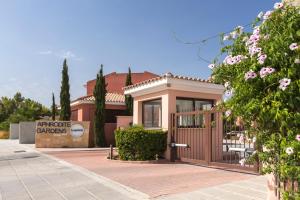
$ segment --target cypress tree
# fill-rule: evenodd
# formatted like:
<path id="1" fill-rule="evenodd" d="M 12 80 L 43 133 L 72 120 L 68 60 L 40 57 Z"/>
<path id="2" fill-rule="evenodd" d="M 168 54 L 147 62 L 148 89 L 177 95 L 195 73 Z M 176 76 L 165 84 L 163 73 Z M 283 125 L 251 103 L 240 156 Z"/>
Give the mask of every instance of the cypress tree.
<path id="1" fill-rule="evenodd" d="M 51 109 L 52 111 L 51 112 L 52 120 L 55 121 L 56 114 L 56 110 L 55 97 L 53 92 L 52 95 L 52 104 Z"/>
<path id="2" fill-rule="evenodd" d="M 102 147 L 106 146 L 105 133 L 104 127 L 105 125 L 105 98 L 107 91 L 106 92 L 106 87 L 105 78 L 103 74 L 103 65 L 101 65 L 101 67 L 100 71 L 97 75 L 96 83 L 93 94 L 94 94 L 95 100 L 95 107 L 94 128 L 94 138 L 95 146 L 99 146 Z"/>
<path id="3" fill-rule="evenodd" d="M 125 95 L 125 102 L 127 109 L 127 114 L 131 116 L 132 114 L 133 116 L 133 99 L 131 95 Z M 128 74 L 127 74 L 125 86 L 133 85 L 132 84 L 131 75 L 131 70 L 129 66 L 128 70 Z"/>
<path id="4" fill-rule="evenodd" d="M 69 81 L 68 68 L 66 58 L 63 63 L 62 78 L 60 96 L 60 103 L 61 109 L 60 116 L 60 120 L 69 121 L 71 116 L 70 99 L 70 91 L 69 93 L 70 88 Z"/>

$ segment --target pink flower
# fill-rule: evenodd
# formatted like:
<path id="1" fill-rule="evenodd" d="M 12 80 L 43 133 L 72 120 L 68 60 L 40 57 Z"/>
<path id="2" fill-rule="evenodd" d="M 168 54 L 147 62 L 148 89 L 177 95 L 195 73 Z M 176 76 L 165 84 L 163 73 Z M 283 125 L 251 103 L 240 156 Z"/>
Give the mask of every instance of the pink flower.
<path id="1" fill-rule="evenodd" d="M 226 96 L 231 96 L 232 94 L 230 90 L 226 90 L 225 93 Z"/>
<path id="2" fill-rule="evenodd" d="M 258 48 L 255 44 L 253 45 L 248 48 L 250 56 L 252 57 L 253 56 L 257 53 L 259 53 L 260 54 L 262 50 L 259 46 Z"/>
<path id="3" fill-rule="evenodd" d="M 264 62 L 267 57 L 267 55 L 263 54 L 261 54 L 258 59 L 257 59 L 260 64 L 264 64 Z"/>
<path id="4" fill-rule="evenodd" d="M 243 160 L 242 158 L 239 162 L 241 166 L 245 166 L 246 161 L 247 160 L 243 158 Z"/>
<path id="5" fill-rule="evenodd" d="M 253 35 L 259 35 L 260 31 L 260 27 L 259 26 L 256 26 L 255 28 L 254 26 Z"/>
<path id="6" fill-rule="evenodd" d="M 239 142 L 242 143 L 244 142 L 245 138 L 243 134 L 241 134 L 241 136 L 239 138 Z"/>
<path id="7" fill-rule="evenodd" d="M 230 116 L 232 112 L 230 111 L 232 110 L 228 110 L 225 112 L 225 116 L 228 117 Z"/>
<path id="8" fill-rule="evenodd" d="M 299 64 L 300 64 L 300 59 L 296 58 L 298 59 L 295 59 L 294 63 Z"/>
<path id="9" fill-rule="evenodd" d="M 243 60 L 247 58 L 246 56 L 240 55 L 235 56 L 229 55 L 227 56 L 226 57 L 223 62 L 229 65 L 233 65 L 239 63 Z"/>
<path id="10" fill-rule="evenodd" d="M 235 39 L 238 35 L 237 31 L 234 31 L 230 33 L 231 38 Z"/>
<path id="11" fill-rule="evenodd" d="M 264 13 L 262 12 L 261 12 L 256 16 L 260 19 L 263 17 Z"/>
<path id="12" fill-rule="evenodd" d="M 212 69 L 215 68 L 215 64 L 212 64 L 208 65 L 208 68 Z"/>
<path id="13" fill-rule="evenodd" d="M 240 34 L 243 33 L 244 27 L 242 26 L 237 26 L 235 29 L 239 35 Z"/>
<path id="14" fill-rule="evenodd" d="M 267 67 L 268 74 L 270 74 L 276 71 L 275 70 L 275 69 L 270 67 Z"/>
<path id="15" fill-rule="evenodd" d="M 231 85 L 230 84 L 229 82 L 225 82 L 224 87 L 227 88 Z"/>
<path id="16" fill-rule="evenodd" d="M 274 72 L 276 70 L 274 68 L 268 67 L 265 68 L 264 66 L 260 71 L 260 77 L 263 78 L 268 75 Z"/>
<path id="17" fill-rule="evenodd" d="M 253 79 L 257 77 L 257 74 L 253 71 L 251 70 L 246 73 L 245 74 L 245 80 L 247 81 L 249 79 Z"/>
<path id="18" fill-rule="evenodd" d="M 223 40 L 224 41 L 231 39 L 230 38 L 230 36 L 228 35 L 224 35 Z"/>
<path id="19" fill-rule="evenodd" d="M 294 152 L 292 147 L 288 147 L 287 149 L 286 147 L 286 153 L 289 155 L 293 154 Z"/>
<path id="20" fill-rule="evenodd" d="M 285 5 L 282 3 L 275 3 L 274 5 L 274 9 L 279 9 L 283 7 Z"/>
<path id="21" fill-rule="evenodd" d="M 269 18 L 273 11 L 268 11 L 264 14 L 263 19 L 266 20 Z"/>
<path id="22" fill-rule="evenodd" d="M 296 137 L 296 139 L 299 143 L 300 141 L 300 134 L 297 134 Z"/>
<path id="23" fill-rule="evenodd" d="M 285 78 L 282 79 L 278 82 L 280 83 L 279 88 L 283 90 L 284 91 L 291 82 L 291 79 Z"/>
<path id="24" fill-rule="evenodd" d="M 290 50 L 293 50 L 291 51 L 298 49 L 298 47 L 297 43 L 293 43 L 289 46 Z"/>

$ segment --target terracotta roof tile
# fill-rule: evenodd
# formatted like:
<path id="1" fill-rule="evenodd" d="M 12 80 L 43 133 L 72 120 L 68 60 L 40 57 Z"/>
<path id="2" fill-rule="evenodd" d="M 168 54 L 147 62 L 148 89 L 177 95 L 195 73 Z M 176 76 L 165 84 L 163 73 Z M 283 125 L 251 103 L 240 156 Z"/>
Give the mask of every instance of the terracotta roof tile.
<path id="1" fill-rule="evenodd" d="M 125 103 L 125 95 L 121 94 L 113 93 L 107 93 L 106 96 L 106 102 L 117 103 Z M 95 99 L 93 95 L 89 95 L 91 96 L 84 96 L 77 99 L 72 102 L 79 101 L 95 101 Z"/>
<path id="2" fill-rule="evenodd" d="M 167 77 L 177 79 L 188 80 L 201 82 L 208 83 L 212 83 L 212 81 L 211 80 L 207 80 L 199 78 L 189 77 L 184 76 L 174 75 L 171 73 L 169 72 L 161 76 L 146 80 L 129 86 L 125 87 L 123 87 L 124 91 L 126 89 L 128 89 L 139 86 L 144 85 L 148 83 L 162 79 Z"/>

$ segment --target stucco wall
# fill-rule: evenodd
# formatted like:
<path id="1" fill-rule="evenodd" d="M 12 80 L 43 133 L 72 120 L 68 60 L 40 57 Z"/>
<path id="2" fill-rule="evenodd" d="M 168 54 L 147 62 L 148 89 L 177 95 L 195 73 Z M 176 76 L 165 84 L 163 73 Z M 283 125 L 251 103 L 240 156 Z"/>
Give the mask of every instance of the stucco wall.
<path id="1" fill-rule="evenodd" d="M 214 103 L 222 99 L 222 95 L 204 93 L 194 92 L 190 92 L 175 90 L 165 90 L 163 91 L 154 93 L 140 96 L 134 97 L 134 107 L 133 124 L 142 124 L 142 102 L 160 98 L 162 99 L 162 129 L 167 130 L 168 131 L 171 114 L 176 112 L 176 98 L 179 97 L 192 98 L 203 99 L 207 99 L 214 100 Z"/>
<path id="2" fill-rule="evenodd" d="M 19 124 L 17 123 L 11 123 L 10 126 L 10 134 L 9 139 L 19 139 Z"/>
<path id="3" fill-rule="evenodd" d="M 20 122 L 19 125 L 19 143 L 22 144 L 34 144 L 35 142 L 36 123 L 37 122 Z"/>
<path id="4" fill-rule="evenodd" d="M 130 126 L 130 123 L 131 125 L 133 121 L 133 117 L 131 116 L 117 116 L 117 128 L 126 128 Z"/>

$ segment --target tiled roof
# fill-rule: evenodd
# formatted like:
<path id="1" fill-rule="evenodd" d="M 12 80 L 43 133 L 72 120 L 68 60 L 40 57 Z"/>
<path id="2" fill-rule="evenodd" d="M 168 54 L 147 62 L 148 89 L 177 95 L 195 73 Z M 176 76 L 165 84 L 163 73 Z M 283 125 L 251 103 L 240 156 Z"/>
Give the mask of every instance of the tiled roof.
<path id="1" fill-rule="evenodd" d="M 125 96 L 123 94 L 111 93 L 107 93 L 106 96 L 106 102 L 113 103 L 125 103 Z M 72 102 L 79 101 L 91 101 L 91 102 L 95 101 L 95 97 L 92 95 L 88 96 L 81 97 L 74 101 Z"/>
<path id="2" fill-rule="evenodd" d="M 163 79 L 164 78 L 172 78 L 177 79 L 188 80 L 207 83 L 212 83 L 212 81 L 211 80 L 207 80 L 199 78 L 189 77 L 184 76 L 174 75 L 171 73 L 169 72 L 161 76 L 146 80 L 129 86 L 123 88 L 124 90 L 132 88 L 146 84 L 148 84 L 148 83 Z"/>

